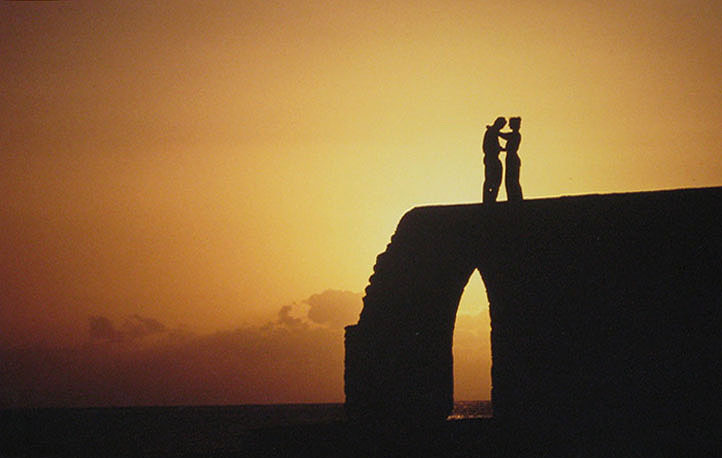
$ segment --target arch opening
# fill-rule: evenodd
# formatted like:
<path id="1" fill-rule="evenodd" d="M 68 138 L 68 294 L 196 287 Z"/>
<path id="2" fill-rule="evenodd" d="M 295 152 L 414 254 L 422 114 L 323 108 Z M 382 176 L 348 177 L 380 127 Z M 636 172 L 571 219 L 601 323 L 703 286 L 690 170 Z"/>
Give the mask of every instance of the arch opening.
<path id="1" fill-rule="evenodd" d="M 451 417 L 458 416 L 486 416 L 491 414 L 491 328 L 488 299 L 485 284 L 479 270 L 475 269 L 470 276 L 460 298 L 455 321 L 452 347 L 453 359 L 454 407 Z"/>

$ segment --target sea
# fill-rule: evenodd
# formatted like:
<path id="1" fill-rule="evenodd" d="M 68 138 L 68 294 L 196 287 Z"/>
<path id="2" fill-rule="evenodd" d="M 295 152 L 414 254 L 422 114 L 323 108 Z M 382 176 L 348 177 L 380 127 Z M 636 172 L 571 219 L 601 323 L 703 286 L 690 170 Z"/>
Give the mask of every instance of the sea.
<path id="1" fill-rule="evenodd" d="M 216 412 L 226 416 L 232 416 L 237 425 L 249 428 L 258 428 L 282 426 L 288 426 L 298 424 L 323 423 L 345 421 L 344 405 L 340 403 L 322 403 L 320 404 L 286 404 L 264 405 L 251 405 L 212 407 L 185 407 L 177 408 L 189 414 L 196 412 L 200 416 L 212 415 Z M 491 401 L 456 401 L 448 420 L 457 420 L 492 417 Z"/>
<path id="2" fill-rule="evenodd" d="M 185 407 L 179 408 L 188 413 L 196 412 L 201 416 L 211 415 L 215 412 L 222 412 L 224 416 L 232 416 L 237 425 L 249 428 L 258 428 L 282 426 L 288 426 L 298 424 L 325 423 L 341 421 L 345 421 L 344 405 L 340 403 L 321 403 L 319 404 L 286 404 L 264 405 L 251 405 L 212 407 Z M 448 420 L 457 420 L 492 417 L 491 401 L 456 401 Z"/>
<path id="3" fill-rule="evenodd" d="M 343 403 L 300 403 L 298 404 L 261 404 L 210 406 L 152 406 L 128 407 L 54 408 L 18 409 L 0 410 L 0 418 L 7 420 L 14 418 L 26 422 L 68 422 L 72 423 L 85 422 L 110 422 L 127 420 L 131 421 L 150 422 L 154 419 L 159 421 L 228 422 L 241 429 L 254 429 L 302 424 L 307 424 L 337 422 L 345 420 Z M 456 401 L 448 420 L 457 420 L 492 417 L 491 401 Z"/>
<path id="4" fill-rule="evenodd" d="M 255 431 L 282 430 L 287 427 L 311 425 L 315 428 L 331 428 L 345 421 L 344 404 L 338 403 L 300 404 L 195 406 L 66 408 L 0 409 L 0 457 L 43 456 L 180 456 L 194 450 L 201 455 L 207 450 L 226 451 L 231 457 L 254 437 Z M 451 421 L 491 417 L 491 403 L 487 401 L 458 401 L 448 419 Z"/>

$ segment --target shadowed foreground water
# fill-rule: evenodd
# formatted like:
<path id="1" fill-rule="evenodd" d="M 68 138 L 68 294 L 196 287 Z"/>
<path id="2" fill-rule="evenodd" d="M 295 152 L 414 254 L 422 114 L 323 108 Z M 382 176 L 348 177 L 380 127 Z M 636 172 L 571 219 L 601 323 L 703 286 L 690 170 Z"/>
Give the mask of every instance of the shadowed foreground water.
<path id="1" fill-rule="evenodd" d="M 343 404 L 284 404 L 278 405 L 204 406 L 93 408 L 68 409 L 64 408 L 0 410 L 0 428 L 3 432 L 0 442 L 0 456 L 182 456 L 245 456 L 254 451 L 261 455 L 281 453 L 278 447 L 301 451 L 293 443 L 297 440 L 306 445 L 318 446 L 318 441 L 308 435 L 326 438 L 345 439 Z M 450 419 L 478 419 L 491 416 L 491 404 L 487 401 L 457 402 Z"/>
<path id="2" fill-rule="evenodd" d="M 567 438 L 563 441 L 510 428 L 491 417 L 490 402 L 458 402 L 448 421 L 420 427 L 399 426 L 391 429 L 375 429 L 345 421 L 342 404 L 253 405 L 239 406 L 145 407 L 68 409 L 20 409 L 0 410 L 0 457 L 244 457 L 342 457 L 409 456 L 525 458 L 530 457 L 648 457 L 698 456 L 695 450 L 710 452 L 710 446 L 682 436 L 666 445 L 635 436 L 615 437 L 602 434 L 584 438 Z"/>

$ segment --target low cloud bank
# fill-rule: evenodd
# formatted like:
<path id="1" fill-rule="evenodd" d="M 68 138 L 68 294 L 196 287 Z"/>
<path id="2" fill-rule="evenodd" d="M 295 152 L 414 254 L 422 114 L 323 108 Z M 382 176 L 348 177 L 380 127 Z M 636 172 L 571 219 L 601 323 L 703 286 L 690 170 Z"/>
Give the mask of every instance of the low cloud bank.
<path id="1" fill-rule="evenodd" d="M 155 319 L 134 314 L 118 324 L 100 314 L 88 318 L 88 340 L 84 345 L 72 348 L 35 347 L 18 349 L 0 348 L 0 407 L 168 405 L 208 405 L 262 403 L 343 402 L 343 326 L 357 322 L 362 305 L 361 295 L 345 291 L 327 290 L 297 303 L 280 307 L 275 320 L 259 326 L 247 326 L 205 334 L 197 334 L 169 327 Z M 486 382 L 479 378 L 479 367 L 488 356 L 488 334 L 479 333 L 479 329 L 488 319 L 460 314 L 455 331 L 455 351 L 458 367 L 469 368 L 469 382 L 477 386 Z M 457 385 L 457 393 L 464 399 L 464 391 Z"/>
<path id="2" fill-rule="evenodd" d="M 298 303 L 281 307 L 275 321 L 259 326 L 248 326 L 206 334 L 197 334 L 168 327 L 156 319 L 133 314 L 118 325 L 105 316 L 95 315 L 88 318 L 88 342 L 76 348 L 44 348 L 0 349 L 3 369 L 0 373 L 0 407 L 226 404 L 302 402 L 339 402 L 343 400 L 343 326 L 356 321 L 361 308 L 361 294 L 329 290 Z"/>
<path id="3" fill-rule="evenodd" d="M 132 340 L 145 337 L 151 335 L 165 332 L 168 328 L 160 322 L 152 318 L 146 318 L 136 314 L 126 318 L 120 328 L 116 328 L 112 321 L 103 316 L 91 316 L 89 319 L 89 336 L 91 340 L 100 340 L 117 341 Z"/>
<path id="4" fill-rule="evenodd" d="M 309 307 L 308 318 L 312 321 L 319 324 L 324 324 L 336 328 L 342 328 L 347 325 L 352 324 L 357 322 L 361 309 L 361 295 L 347 291 L 327 290 L 325 292 L 313 295 L 304 301 Z"/>

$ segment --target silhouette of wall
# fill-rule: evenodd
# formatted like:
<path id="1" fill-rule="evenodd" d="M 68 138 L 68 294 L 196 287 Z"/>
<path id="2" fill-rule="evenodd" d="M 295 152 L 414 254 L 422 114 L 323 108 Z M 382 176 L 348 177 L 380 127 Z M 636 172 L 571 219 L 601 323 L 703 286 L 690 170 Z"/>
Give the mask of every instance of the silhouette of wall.
<path id="1" fill-rule="evenodd" d="M 719 420 L 722 402 L 719 387 L 722 356 L 722 188 L 571 197 L 508 203 L 424 207 L 413 209 L 403 217 L 385 252 L 379 255 L 368 286 L 359 323 L 346 328 L 345 406 L 350 419 L 363 422 L 426 423 L 445 419 L 453 405 L 452 337 L 459 299 L 472 271 L 478 268 L 485 283 L 490 304 L 492 331 L 492 398 L 495 418 L 504 423 L 560 431 L 617 429 L 659 431 L 677 428 L 692 434 Z"/>

